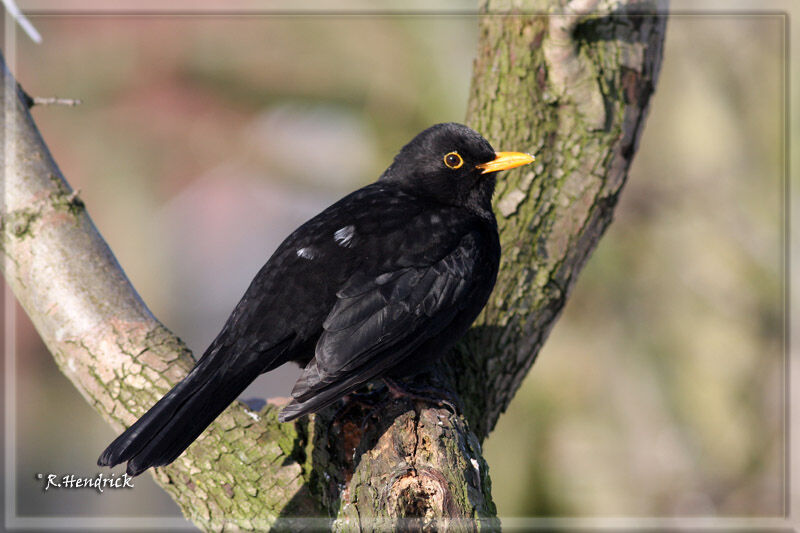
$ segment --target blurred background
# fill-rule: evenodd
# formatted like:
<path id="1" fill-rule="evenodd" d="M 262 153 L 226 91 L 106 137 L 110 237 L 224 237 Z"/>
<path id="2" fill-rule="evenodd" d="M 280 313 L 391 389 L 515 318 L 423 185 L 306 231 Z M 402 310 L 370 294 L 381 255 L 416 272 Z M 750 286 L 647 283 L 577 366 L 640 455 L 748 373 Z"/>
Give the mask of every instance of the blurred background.
<path id="1" fill-rule="evenodd" d="M 605 517 L 780 517 L 784 511 L 785 430 L 783 318 L 784 20 L 780 15 L 677 15 L 670 19 L 662 72 L 645 131 L 613 224 L 585 269 L 564 312 L 519 393 L 484 446 L 500 516 Z M 375 179 L 406 140 L 432 123 L 463 120 L 477 36 L 476 16 L 32 16 L 45 42 L 36 46 L 20 33 L 17 39 L 17 78 L 30 95 L 80 98 L 80 108 L 36 108 L 33 114 L 55 158 L 136 287 L 155 314 L 199 355 L 217 332 L 258 268 L 293 228 L 346 193 Z M 20 308 L 16 315 L 17 360 L 16 513 L 21 516 L 179 516 L 178 507 L 144 474 L 126 491 L 43 491 L 36 472 L 96 476 L 96 456 L 115 435 L 62 376 Z M 258 380 L 244 396 L 287 396 L 297 369 L 286 368 Z"/>

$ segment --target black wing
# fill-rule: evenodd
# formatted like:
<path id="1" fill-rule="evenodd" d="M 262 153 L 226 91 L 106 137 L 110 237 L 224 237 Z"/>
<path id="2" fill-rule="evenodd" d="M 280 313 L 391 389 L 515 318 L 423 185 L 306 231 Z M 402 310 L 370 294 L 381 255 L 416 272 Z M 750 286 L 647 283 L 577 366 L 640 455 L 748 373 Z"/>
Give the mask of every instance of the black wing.
<path id="1" fill-rule="evenodd" d="M 422 344 L 444 330 L 464 308 L 475 302 L 476 288 L 494 280 L 476 274 L 481 270 L 478 233 L 467 233 L 450 253 L 431 265 L 410 266 L 372 276 L 359 273 L 352 276 L 337 294 L 337 300 L 323 324 L 323 332 L 317 343 L 314 357 L 292 390 L 293 401 L 281 412 L 281 420 L 289 420 L 324 407 L 360 385 L 395 366 Z"/>

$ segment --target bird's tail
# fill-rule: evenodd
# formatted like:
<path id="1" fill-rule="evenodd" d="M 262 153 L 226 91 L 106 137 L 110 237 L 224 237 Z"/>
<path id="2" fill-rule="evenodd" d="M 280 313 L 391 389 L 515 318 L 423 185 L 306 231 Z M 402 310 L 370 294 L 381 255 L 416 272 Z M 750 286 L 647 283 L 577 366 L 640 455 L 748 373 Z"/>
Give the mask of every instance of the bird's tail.
<path id="1" fill-rule="evenodd" d="M 111 443 L 98 459 L 98 465 L 112 467 L 127 461 L 127 473 L 134 477 L 150 467 L 166 465 L 175 460 L 202 432 L 265 368 L 261 357 L 237 357 L 239 364 L 229 364 L 233 361 L 220 361 L 226 355 L 210 350 L 197 364 L 190 373 L 161 399 L 145 414 Z"/>

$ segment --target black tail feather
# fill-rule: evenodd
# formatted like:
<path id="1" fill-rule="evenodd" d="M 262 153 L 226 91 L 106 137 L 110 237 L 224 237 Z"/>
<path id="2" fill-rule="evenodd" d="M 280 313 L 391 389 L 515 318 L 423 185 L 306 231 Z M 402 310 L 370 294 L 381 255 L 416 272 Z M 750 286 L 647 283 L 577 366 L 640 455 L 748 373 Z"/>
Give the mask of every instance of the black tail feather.
<path id="1" fill-rule="evenodd" d="M 257 376 L 257 371 L 253 376 L 238 375 L 230 379 L 217 379 L 204 383 L 175 412 L 168 427 L 163 428 L 128 461 L 127 472 L 131 475 L 137 475 L 151 466 L 162 466 L 172 462 L 220 415 Z"/>
<path id="2" fill-rule="evenodd" d="M 190 373 L 129 428 L 114 440 L 99 457 L 97 465 L 112 467 L 127 461 L 127 474 L 135 476 L 152 466 L 161 466 L 173 462 L 211 423 L 260 373 L 264 367 L 264 359 L 272 363 L 272 357 L 266 356 L 237 357 L 239 365 L 224 360 L 226 354 L 215 352 L 204 355 Z"/>
<path id="3" fill-rule="evenodd" d="M 113 441 L 98 458 L 97 466 L 107 466 L 112 467 L 125 462 L 136 456 L 157 433 L 169 423 L 178 408 L 195 393 L 199 384 L 208 379 L 204 372 L 205 362 L 201 362 L 179 383 L 157 402 L 153 407 Z"/>

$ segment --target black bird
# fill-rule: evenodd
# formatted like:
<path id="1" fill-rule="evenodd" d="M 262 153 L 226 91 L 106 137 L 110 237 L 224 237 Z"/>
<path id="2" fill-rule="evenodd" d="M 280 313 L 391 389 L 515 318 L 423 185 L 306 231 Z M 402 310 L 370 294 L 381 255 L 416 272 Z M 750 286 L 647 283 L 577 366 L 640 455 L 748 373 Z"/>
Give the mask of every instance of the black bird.
<path id="1" fill-rule="evenodd" d="M 292 391 L 292 400 L 278 416 L 284 422 L 321 409 L 375 378 L 410 376 L 422 371 L 462 336 L 484 306 L 495 283 L 500 255 L 497 225 L 490 204 L 495 185 L 494 172 L 527 164 L 535 159 L 527 153 L 496 152 L 480 134 L 461 124 L 447 123 L 428 127 L 405 146 L 378 180 L 346 196 L 295 230 L 258 272 L 222 329 L 190 373 L 137 421 L 108 446 L 97 461 L 99 466 L 113 466 L 127 461 L 127 473 L 135 476 L 151 466 L 167 465 L 176 459 L 229 404 L 259 375 L 292 360 L 305 368 Z"/>

